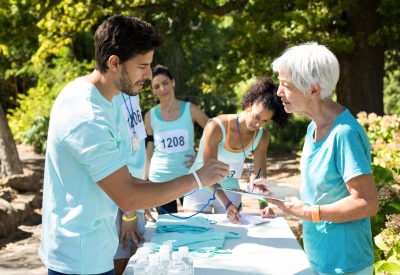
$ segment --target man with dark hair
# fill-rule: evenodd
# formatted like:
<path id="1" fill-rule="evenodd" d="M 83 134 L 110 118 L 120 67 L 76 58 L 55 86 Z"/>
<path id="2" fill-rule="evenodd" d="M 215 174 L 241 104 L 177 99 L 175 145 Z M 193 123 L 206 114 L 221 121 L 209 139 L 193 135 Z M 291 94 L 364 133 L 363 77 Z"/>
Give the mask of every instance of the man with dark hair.
<path id="1" fill-rule="evenodd" d="M 150 66 L 155 48 L 160 45 L 160 37 L 151 25 L 132 16 L 126 15 L 117 15 L 107 19 L 98 28 L 95 35 L 95 50 L 96 66 L 94 71 L 89 75 L 75 79 L 62 90 L 52 108 L 48 135 L 43 195 L 42 222 L 42 238 L 39 250 L 39 256 L 48 268 L 49 274 L 113 274 L 113 259 L 118 243 L 115 221 L 118 207 L 125 212 L 157 206 L 177 198 L 195 188 L 199 188 L 220 182 L 227 173 L 228 166 L 214 159 L 193 173 L 167 182 L 156 184 L 138 184 L 145 182 L 130 175 L 127 168 L 127 161 L 121 149 L 121 140 L 115 119 L 112 98 L 122 92 L 129 96 L 138 94 L 144 83 L 152 77 Z"/>

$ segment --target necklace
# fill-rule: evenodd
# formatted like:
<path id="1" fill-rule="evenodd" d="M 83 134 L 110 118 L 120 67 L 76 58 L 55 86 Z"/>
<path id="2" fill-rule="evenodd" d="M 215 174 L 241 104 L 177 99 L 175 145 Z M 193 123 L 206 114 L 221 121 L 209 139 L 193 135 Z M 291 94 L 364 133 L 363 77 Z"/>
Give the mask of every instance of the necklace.
<path id="1" fill-rule="evenodd" d="M 239 137 L 241 144 L 243 154 L 245 159 L 244 158 L 244 163 L 245 163 L 249 171 L 249 177 L 251 176 L 252 172 L 252 167 L 254 155 L 254 137 L 251 144 L 251 150 L 252 158 L 250 162 L 250 169 L 247 163 L 245 162 L 246 158 L 246 155 L 242 138 L 240 130 L 239 121 L 238 122 L 239 116 L 238 114 L 236 118 L 236 123 L 239 136 Z"/>
<path id="2" fill-rule="evenodd" d="M 171 103 L 173 102 L 172 99 L 172 97 L 166 111 L 164 111 L 164 121 L 168 121 L 168 120 L 170 117 L 170 111 L 173 104 Z M 163 113 L 161 110 L 161 103 L 159 106 L 160 113 L 160 117 L 162 117 L 162 113 Z M 174 108 L 172 108 L 173 111 L 175 107 L 174 105 Z M 178 102 L 180 105 L 179 99 Z"/>

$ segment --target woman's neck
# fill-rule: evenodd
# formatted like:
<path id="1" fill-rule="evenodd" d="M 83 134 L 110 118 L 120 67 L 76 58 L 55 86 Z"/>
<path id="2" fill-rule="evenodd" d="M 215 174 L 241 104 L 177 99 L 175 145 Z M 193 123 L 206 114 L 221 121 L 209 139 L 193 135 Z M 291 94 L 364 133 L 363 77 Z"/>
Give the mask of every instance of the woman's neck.
<path id="1" fill-rule="evenodd" d="M 164 111 L 173 109 L 175 107 L 179 104 L 180 101 L 174 97 L 171 98 L 166 100 L 164 100 L 160 101 L 160 110 Z"/>
<path id="2" fill-rule="evenodd" d="M 160 102 L 160 106 L 159 108 L 161 117 L 166 121 L 168 121 L 176 119 L 180 114 L 180 101 L 178 100 L 174 97 L 168 102 L 162 101 L 164 102 Z"/>
<path id="3" fill-rule="evenodd" d="M 254 131 L 249 131 L 246 124 L 245 115 L 244 113 L 241 113 L 236 116 L 238 117 L 235 117 L 235 120 L 238 119 L 239 130 L 242 135 L 250 135 L 254 134 Z M 237 126 L 235 122 L 236 128 Z"/>

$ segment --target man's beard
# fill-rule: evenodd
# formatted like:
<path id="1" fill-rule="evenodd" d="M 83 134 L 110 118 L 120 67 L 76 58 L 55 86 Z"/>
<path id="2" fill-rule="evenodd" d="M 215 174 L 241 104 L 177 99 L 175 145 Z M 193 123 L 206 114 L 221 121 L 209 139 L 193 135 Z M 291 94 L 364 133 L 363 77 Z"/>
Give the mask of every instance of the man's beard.
<path id="1" fill-rule="evenodd" d="M 130 79 L 129 79 L 125 65 L 122 65 L 122 73 L 121 77 L 119 81 L 120 91 L 124 93 L 129 96 L 134 96 L 138 95 L 138 91 L 134 91 L 134 89 L 135 83 L 134 85 Z"/>

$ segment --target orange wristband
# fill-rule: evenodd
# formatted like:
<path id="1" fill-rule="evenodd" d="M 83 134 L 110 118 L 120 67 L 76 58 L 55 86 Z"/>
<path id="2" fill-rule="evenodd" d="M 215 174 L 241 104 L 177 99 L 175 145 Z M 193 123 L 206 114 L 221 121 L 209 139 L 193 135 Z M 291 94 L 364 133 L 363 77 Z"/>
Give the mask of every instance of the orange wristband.
<path id="1" fill-rule="evenodd" d="M 312 214 L 311 212 L 312 217 L 312 221 L 315 223 L 320 222 L 320 205 L 313 205 L 312 208 Z"/>

